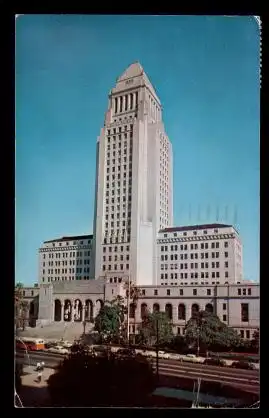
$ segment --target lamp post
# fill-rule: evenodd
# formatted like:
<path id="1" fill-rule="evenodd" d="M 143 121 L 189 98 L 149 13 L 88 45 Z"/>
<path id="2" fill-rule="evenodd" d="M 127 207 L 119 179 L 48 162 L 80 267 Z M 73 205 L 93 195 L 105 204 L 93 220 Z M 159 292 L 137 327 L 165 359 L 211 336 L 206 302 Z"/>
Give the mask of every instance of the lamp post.
<path id="1" fill-rule="evenodd" d="M 156 322 L 156 372 L 157 378 L 159 381 L 159 321 L 157 317 Z"/>
<path id="2" fill-rule="evenodd" d="M 84 318 L 83 325 L 83 336 L 85 339 L 85 331 L 86 325 L 86 321 Z"/>
<path id="3" fill-rule="evenodd" d="M 129 346 L 129 326 L 130 322 L 129 318 L 130 312 L 130 285 L 131 287 L 130 281 L 130 277 L 128 274 L 128 285 L 127 302 L 127 341 Z"/>

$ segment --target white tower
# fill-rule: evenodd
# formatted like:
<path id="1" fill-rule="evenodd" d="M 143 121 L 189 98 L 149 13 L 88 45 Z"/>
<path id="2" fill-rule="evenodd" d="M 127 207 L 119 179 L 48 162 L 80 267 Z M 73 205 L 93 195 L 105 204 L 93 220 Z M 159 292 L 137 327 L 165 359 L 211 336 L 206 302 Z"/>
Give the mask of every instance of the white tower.
<path id="1" fill-rule="evenodd" d="M 157 284 L 157 234 L 159 230 L 173 224 L 172 155 L 172 146 L 164 130 L 162 119 L 161 103 L 152 85 L 140 64 L 137 62 L 130 65 L 127 69 L 117 80 L 116 86 L 110 91 L 108 109 L 105 116 L 105 122 L 97 142 L 96 191 L 94 225 L 94 261 L 92 275 L 97 279 L 103 276 L 111 277 L 115 280 L 127 276 L 138 285 Z"/>

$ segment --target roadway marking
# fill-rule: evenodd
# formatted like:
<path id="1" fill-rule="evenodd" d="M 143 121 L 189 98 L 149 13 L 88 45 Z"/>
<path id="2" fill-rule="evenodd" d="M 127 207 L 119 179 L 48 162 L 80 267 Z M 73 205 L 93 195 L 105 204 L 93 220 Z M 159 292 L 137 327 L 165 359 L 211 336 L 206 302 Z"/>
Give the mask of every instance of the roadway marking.
<path id="1" fill-rule="evenodd" d="M 195 365 L 188 366 L 180 364 L 173 364 L 165 363 L 161 361 L 159 361 L 159 365 L 165 367 L 173 368 L 178 369 L 189 371 L 191 371 L 205 373 L 209 372 L 214 373 L 221 374 L 221 376 L 226 375 L 229 377 L 232 377 L 237 378 L 233 376 L 235 375 L 236 373 L 237 375 L 239 370 L 232 369 L 230 370 L 220 367 L 219 370 L 209 369 L 208 370 L 206 366 L 202 368 L 198 366 L 197 368 Z M 245 370 L 243 371 L 249 373 L 244 375 L 247 377 L 252 377 L 255 379 L 257 374 L 251 370 L 249 371 Z M 241 376 L 243 377 L 244 373 Z"/>
<path id="2" fill-rule="evenodd" d="M 252 384 L 259 384 L 259 380 L 255 379 L 244 378 L 240 378 L 232 376 L 223 376 L 221 373 L 220 375 L 207 373 L 206 372 L 202 373 L 193 371 L 184 370 L 180 370 L 180 368 L 159 366 L 159 370 L 168 371 L 169 371 L 183 375 L 183 373 L 196 376 L 201 376 L 214 377 L 219 379 L 232 380 L 252 382 Z M 156 370 L 156 365 L 152 367 Z"/>

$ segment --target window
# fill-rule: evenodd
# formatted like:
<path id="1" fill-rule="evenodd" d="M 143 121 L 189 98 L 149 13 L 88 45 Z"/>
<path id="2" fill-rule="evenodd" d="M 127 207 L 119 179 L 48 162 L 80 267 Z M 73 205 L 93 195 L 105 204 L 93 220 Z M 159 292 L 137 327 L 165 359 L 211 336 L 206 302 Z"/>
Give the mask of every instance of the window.
<path id="1" fill-rule="evenodd" d="M 227 259 L 228 256 L 228 252 L 225 252 L 224 254 Z"/>
<path id="2" fill-rule="evenodd" d="M 248 330 L 246 330 L 246 339 L 250 339 L 250 331 Z"/>
<path id="3" fill-rule="evenodd" d="M 226 310 L 227 305 L 225 304 L 227 303 L 223 303 L 223 310 Z"/>
<path id="4" fill-rule="evenodd" d="M 224 242 L 224 247 L 227 248 L 228 248 L 228 242 L 226 242 L 228 241 Z"/>
<path id="5" fill-rule="evenodd" d="M 203 233 L 206 234 L 207 234 L 207 230 L 204 230 Z"/>
<path id="6" fill-rule="evenodd" d="M 251 295 L 251 288 L 248 288 L 248 295 Z"/>
<path id="7" fill-rule="evenodd" d="M 227 321 L 227 315 L 225 313 L 223 316 L 223 320 L 224 322 Z"/>
<path id="8" fill-rule="evenodd" d="M 249 320 L 249 304 L 247 303 L 242 303 L 241 306 L 241 321 L 244 322 L 248 322 Z"/>
<path id="9" fill-rule="evenodd" d="M 170 296 L 170 289 L 167 289 L 167 295 Z"/>
<path id="10" fill-rule="evenodd" d="M 193 295 L 196 296 L 197 296 L 197 289 L 193 289 Z"/>
<path id="11" fill-rule="evenodd" d="M 179 292 L 180 296 L 183 296 L 183 289 L 180 289 Z"/>
<path id="12" fill-rule="evenodd" d="M 158 295 L 158 290 L 156 288 L 154 291 L 154 295 Z"/>
<path id="13" fill-rule="evenodd" d="M 145 295 L 145 289 L 142 289 L 142 295 Z"/>
<path id="14" fill-rule="evenodd" d="M 210 296 L 211 294 L 211 289 L 207 289 L 207 295 Z"/>

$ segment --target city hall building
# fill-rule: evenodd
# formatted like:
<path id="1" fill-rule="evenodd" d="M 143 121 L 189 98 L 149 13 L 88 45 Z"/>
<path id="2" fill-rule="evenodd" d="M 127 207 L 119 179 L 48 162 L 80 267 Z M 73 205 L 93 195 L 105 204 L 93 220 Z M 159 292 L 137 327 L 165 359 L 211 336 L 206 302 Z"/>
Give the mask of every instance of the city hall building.
<path id="1" fill-rule="evenodd" d="M 110 300 L 119 295 L 126 296 L 126 282 L 131 282 L 140 288 L 140 295 L 136 309 L 130 308 L 130 333 L 136 333 L 144 309 L 166 311 L 173 324 L 174 333 L 182 334 L 186 323 L 194 310 L 206 309 L 216 313 L 223 322 L 239 331 L 244 338 L 250 338 L 259 325 L 259 285 L 243 280 L 242 246 L 238 232 L 232 225 L 212 224 L 174 227 L 173 222 L 173 158 L 172 145 L 166 133 L 162 119 L 162 106 L 155 89 L 139 63 L 135 62 L 129 66 L 117 80 L 109 95 L 108 108 L 105 114 L 104 125 L 97 140 L 95 196 L 93 235 L 65 237 L 45 241 L 39 250 L 39 304 L 38 323 L 93 321 L 105 300 Z"/>

